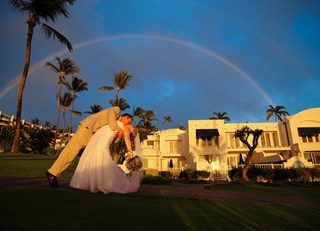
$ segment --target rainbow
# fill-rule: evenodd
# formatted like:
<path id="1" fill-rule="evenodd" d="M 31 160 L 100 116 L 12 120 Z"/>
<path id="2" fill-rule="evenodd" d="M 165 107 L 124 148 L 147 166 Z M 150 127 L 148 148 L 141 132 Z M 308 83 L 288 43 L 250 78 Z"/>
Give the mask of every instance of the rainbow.
<path id="1" fill-rule="evenodd" d="M 210 50 L 190 42 L 183 40 L 179 38 L 164 36 L 149 34 L 123 34 L 119 35 L 111 35 L 100 37 L 85 41 L 79 43 L 73 46 L 74 51 L 75 50 L 88 46 L 99 43 L 112 41 L 123 40 L 139 40 L 143 39 L 161 41 L 172 43 L 188 47 L 203 53 L 219 61 L 237 73 L 253 86 L 270 104 L 274 104 L 272 99 L 254 79 L 240 68 L 233 63 L 214 52 Z M 28 75 L 32 77 L 31 74 L 43 67 L 47 61 L 63 55 L 69 52 L 67 49 L 64 49 L 54 53 L 40 61 L 30 67 Z M 0 101 L 14 88 L 19 84 L 20 80 L 20 75 L 12 78 L 8 85 L 0 92 Z"/>

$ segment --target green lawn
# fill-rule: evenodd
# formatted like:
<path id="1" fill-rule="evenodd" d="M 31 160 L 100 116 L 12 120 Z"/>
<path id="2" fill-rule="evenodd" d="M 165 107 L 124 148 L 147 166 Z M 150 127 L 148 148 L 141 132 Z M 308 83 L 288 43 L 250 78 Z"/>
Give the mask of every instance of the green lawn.
<path id="1" fill-rule="evenodd" d="M 171 230 L 175 231 L 184 230 L 290 230 L 319 230 L 318 220 L 320 209 L 294 206 L 257 203 L 248 203 L 219 200 L 214 201 L 201 199 L 174 198 L 166 197 L 111 194 L 93 193 L 67 189 L 39 188 L 26 187 L 21 188 L 1 187 L 0 192 L 0 218 L 1 230 L 97 230 Z M 0 176 L 13 176 L 44 177 L 44 172 L 51 164 L 53 160 L 45 156 L 29 155 L 14 156 L 6 154 L 0 154 Z M 288 194 L 312 197 L 319 194 L 319 187 L 314 186 L 306 187 L 251 185 L 218 184 L 213 187 L 220 190 L 258 192 L 285 196 L 287 192 Z M 65 176 L 66 180 L 71 176 L 73 170 L 69 169 Z M 169 187 L 183 187 L 175 184 Z"/>
<path id="2" fill-rule="evenodd" d="M 44 177 L 45 173 L 52 164 L 54 162 L 54 158 L 44 155 L 26 154 L 22 154 L 0 153 L 0 176 L 14 176 L 37 177 Z M 71 166 L 61 175 L 61 179 L 71 179 L 75 168 Z"/>
<path id="3" fill-rule="evenodd" d="M 274 195 L 283 196 L 295 196 L 299 197 L 319 199 L 320 197 L 320 184 L 313 184 L 309 183 L 299 184 L 265 184 L 263 183 L 259 184 L 218 184 L 214 186 L 214 190 L 232 191 L 249 192 L 253 192 L 270 195 L 270 194 Z"/>

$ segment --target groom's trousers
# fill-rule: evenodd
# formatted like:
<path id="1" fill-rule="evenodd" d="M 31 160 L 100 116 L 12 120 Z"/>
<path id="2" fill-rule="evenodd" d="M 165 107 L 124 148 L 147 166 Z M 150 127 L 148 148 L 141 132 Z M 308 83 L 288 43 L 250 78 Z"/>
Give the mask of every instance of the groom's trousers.
<path id="1" fill-rule="evenodd" d="M 85 147 L 89 142 L 93 134 L 89 129 L 79 125 L 77 131 L 76 131 L 71 139 L 66 146 L 62 151 L 56 160 L 48 171 L 49 172 L 53 175 L 57 177 L 59 177 L 64 170 L 68 168 L 81 149 Z"/>

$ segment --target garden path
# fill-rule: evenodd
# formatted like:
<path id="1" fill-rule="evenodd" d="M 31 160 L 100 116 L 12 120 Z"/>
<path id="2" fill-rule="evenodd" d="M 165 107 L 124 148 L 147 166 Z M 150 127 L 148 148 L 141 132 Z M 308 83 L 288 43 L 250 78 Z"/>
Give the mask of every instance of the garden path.
<path id="1" fill-rule="evenodd" d="M 259 193 L 247 192 L 224 191 L 215 189 L 214 184 L 210 186 L 203 184 L 194 184 L 190 185 L 186 184 L 172 185 L 145 185 L 143 184 L 137 192 L 130 194 L 136 196 L 146 195 L 155 196 L 172 197 L 217 200 L 236 201 L 248 203 L 266 203 L 273 204 L 292 205 L 306 207 L 313 207 L 320 208 L 320 199 L 303 198 L 301 197 L 285 196 L 271 195 Z M 42 188 L 50 188 L 45 177 L 41 178 L 15 177 L 0 176 L 0 188 L 15 188 L 19 187 Z M 69 180 L 59 180 L 60 188 L 52 188 L 52 190 L 75 190 L 69 187 Z"/>

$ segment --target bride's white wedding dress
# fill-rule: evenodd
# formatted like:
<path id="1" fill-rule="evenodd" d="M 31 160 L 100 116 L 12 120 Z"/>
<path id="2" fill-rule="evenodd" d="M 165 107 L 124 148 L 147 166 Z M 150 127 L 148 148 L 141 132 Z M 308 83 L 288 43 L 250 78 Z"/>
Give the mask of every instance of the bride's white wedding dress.
<path id="1" fill-rule="evenodd" d="M 107 125 L 100 128 L 93 136 L 84 151 L 80 159 L 75 172 L 71 180 L 70 185 L 71 187 L 92 192 L 99 192 L 108 193 L 112 192 L 119 193 L 129 193 L 136 192 L 140 187 L 142 176 L 142 170 L 134 171 L 131 175 L 127 175 L 113 160 L 110 154 L 109 147 L 114 138 L 114 131 L 112 131 L 108 125 Z M 139 135 L 137 135 L 135 139 L 135 150 L 137 155 L 141 155 Z"/>

